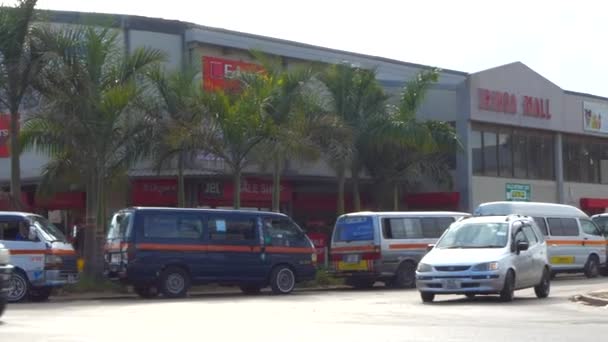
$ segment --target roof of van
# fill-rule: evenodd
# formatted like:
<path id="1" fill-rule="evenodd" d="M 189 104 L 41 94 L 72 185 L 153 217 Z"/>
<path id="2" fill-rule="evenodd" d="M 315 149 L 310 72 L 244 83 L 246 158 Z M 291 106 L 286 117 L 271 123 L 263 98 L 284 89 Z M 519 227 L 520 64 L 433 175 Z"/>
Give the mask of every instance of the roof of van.
<path id="1" fill-rule="evenodd" d="M 282 213 L 266 211 L 249 210 L 235 209 L 219 209 L 197 208 L 185 208 L 163 207 L 142 207 L 136 206 L 122 209 L 123 210 L 133 210 L 144 211 L 148 210 L 159 211 L 186 211 L 207 212 L 211 212 L 234 213 L 238 213 L 261 214 L 259 213 L 281 216 L 288 216 Z"/>
<path id="2" fill-rule="evenodd" d="M 9 216 L 7 215 L 14 216 L 20 216 L 24 217 L 29 216 L 40 216 L 40 215 L 33 213 L 26 212 L 12 211 L 0 211 L 0 216 Z"/>
<path id="3" fill-rule="evenodd" d="M 588 215 L 578 208 L 570 205 L 541 202 L 528 202 L 506 201 L 499 201 L 495 202 L 489 202 L 480 204 L 475 210 L 474 215 L 495 215 L 518 214 L 530 216 L 540 216 L 545 217 L 549 216 L 560 217 L 588 217 Z"/>
<path id="4" fill-rule="evenodd" d="M 367 215 L 390 216 L 471 216 L 470 213 L 463 212 L 441 211 L 382 211 L 378 212 L 374 211 L 363 211 L 359 212 L 356 212 L 344 214 L 343 216 L 360 216 Z"/>

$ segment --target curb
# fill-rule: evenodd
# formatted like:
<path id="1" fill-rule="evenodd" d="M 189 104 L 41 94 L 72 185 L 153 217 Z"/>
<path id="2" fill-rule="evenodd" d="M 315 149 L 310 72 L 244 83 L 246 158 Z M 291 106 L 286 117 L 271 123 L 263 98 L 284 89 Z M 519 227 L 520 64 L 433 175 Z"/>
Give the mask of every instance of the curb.
<path id="1" fill-rule="evenodd" d="M 608 298 L 603 298 L 597 297 L 593 295 L 595 293 L 589 293 L 587 294 L 582 294 L 571 297 L 571 300 L 578 302 L 582 302 L 588 304 L 588 305 L 599 306 L 608 306 Z"/>

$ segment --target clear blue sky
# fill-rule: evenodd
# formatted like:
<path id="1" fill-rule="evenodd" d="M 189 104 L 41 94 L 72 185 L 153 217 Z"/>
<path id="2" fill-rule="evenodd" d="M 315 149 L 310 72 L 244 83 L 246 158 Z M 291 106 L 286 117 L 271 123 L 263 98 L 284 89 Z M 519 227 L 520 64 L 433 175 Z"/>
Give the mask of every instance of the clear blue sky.
<path id="1" fill-rule="evenodd" d="M 474 72 L 515 61 L 521 61 L 564 89 L 588 93 L 608 97 L 608 39 L 607 35 L 608 2 L 588 0 L 567 1 L 519 0 L 487 1 L 453 0 L 376 0 L 372 1 L 316 0 L 303 1 L 253 0 L 194 1 L 182 0 L 161 1 L 145 0 L 39 0 L 39 8 L 93 12 L 131 14 L 180 20 L 340 49 L 469 72 Z"/>

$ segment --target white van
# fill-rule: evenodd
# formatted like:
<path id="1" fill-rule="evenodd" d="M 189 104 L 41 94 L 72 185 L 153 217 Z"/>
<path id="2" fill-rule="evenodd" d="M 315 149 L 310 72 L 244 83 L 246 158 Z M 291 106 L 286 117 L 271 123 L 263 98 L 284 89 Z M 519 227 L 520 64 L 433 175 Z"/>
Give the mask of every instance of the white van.
<path id="1" fill-rule="evenodd" d="M 542 232 L 547 240 L 548 252 L 553 274 L 564 272 L 572 273 L 582 271 L 587 277 L 592 278 L 598 276 L 601 266 L 606 263 L 606 241 L 598 227 L 587 214 L 574 206 L 559 204 L 535 202 L 518 202 L 500 201 L 480 204 L 474 211 L 474 216 L 484 216 L 518 214 L 533 217 Z"/>
<path id="2" fill-rule="evenodd" d="M 332 264 L 332 272 L 334 276 L 345 278 L 347 284 L 357 288 L 368 288 L 373 286 L 376 281 L 381 281 L 390 286 L 401 288 L 410 288 L 415 287 L 415 272 L 417 264 L 426 253 L 430 244 L 434 244 L 447 228 L 459 218 L 471 216 L 470 214 L 461 212 L 360 212 L 342 215 L 337 219 L 331 240 L 330 253 Z"/>
<path id="3" fill-rule="evenodd" d="M 9 289 L 7 298 L 9 302 L 15 302 L 22 301 L 28 298 L 33 301 L 45 301 L 50 295 L 53 287 L 74 283 L 78 281 L 77 256 L 72 246 L 61 231 L 43 217 L 35 214 L 19 212 L 0 212 L 0 241 L 11 253 L 11 263 L 14 267 L 9 283 Z"/>

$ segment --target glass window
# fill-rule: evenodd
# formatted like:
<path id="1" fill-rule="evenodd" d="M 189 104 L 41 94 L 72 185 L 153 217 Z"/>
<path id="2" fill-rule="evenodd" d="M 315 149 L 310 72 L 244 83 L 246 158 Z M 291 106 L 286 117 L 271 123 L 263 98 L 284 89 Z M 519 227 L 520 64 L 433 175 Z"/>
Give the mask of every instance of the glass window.
<path id="1" fill-rule="evenodd" d="M 209 229 L 209 239 L 212 241 L 251 241 L 256 239 L 256 223 L 254 218 L 233 216 L 235 217 L 221 217 L 213 218 L 208 221 Z"/>
<path id="2" fill-rule="evenodd" d="M 497 134 L 494 132 L 487 132 L 483 131 L 483 143 L 484 175 L 491 176 L 498 176 L 498 161 L 497 138 Z"/>
<path id="3" fill-rule="evenodd" d="M 149 238 L 182 239 L 199 239 L 202 237 L 203 229 L 203 221 L 199 217 L 192 215 L 182 215 L 171 213 L 159 213 L 157 214 L 145 214 L 143 221 L 144 229 L 144 237 Z"/>
<path id="4" fill-rule="evenodd" d="M 542 157 L 540 147 L 542 140 L 541 136 L 534 135 L 530 135 L 528 138 L 528 152 L 527 156 L 528 160 L 528 178 L 532 179 L 536 179 L 540 178 L 541 171 L 542 165 Z"/>
<path id="5" fill-rule="evenodd" d="M 127 230 L 131 221 L 132 213 L 128 212 L 124 213 L 125 212 L 118 214 L 114 215 L 110 223 L 107 235 L 107 239 L 111 240 L 112 239 L 124 239 L 128 234 Z"/>
<path id="6" fill-rule="evenodd" d="M 514 142 L 513 147 L 513 153 L 514 175 L 515 178 L 524 178 L 524 179 L 528 177 L 527 170 L 527 137 L 520 131 L 514 132 L 513 138 Z"/>
<path id="7" fill-rule="evenodd" d="M 538 242 L 538 238 L 535 233 L 533 229 L 529 226 L 524 226 L 522 229 L 522 230 L 530 244 L 531 245 L 537 244 Z"/>
<path id="8" fill-rule="evenodd" d="M 544 218 L 542 217 L 535 217 L 533 218 L 535 222 L 544 236 L 547 236 L 548 234 L 547 226 Z"/>
<path id="9" fill-rule="evenodd" d="M 355 216 L 351 217 L 341 217 L 336 224 L 336 230 L 334 234 L 334 241 L 365 241 L 374 239 L 374 226 L 372 217 L 366 216 Z"/>
<path id="10" fill-rule="evenodd" d="M 471 144 L 473 163 L 473 174 L 483 174 L 483 165 L 482 142 L 482 132 L 477 130 L 473 130 L 471 137 Z"/>
<path id="11" fill-rule="evenodd" d="M 417 218 L 389 218 L 385 219 L 384 218 L 383 231 L 385 238 L 390 239 L 410 239 L 423 238 L 421 220 Z"/>
<path id="12" fill-rule="evenodd" d="M 505 247 L 508 241 L 508 224 L 503 222 L 479 223 L 467 223 L 466 222 L 451 226 L 449 230 L 443 236 L 436 246 L 439 248 L 500 248 Z"/>
<path id="13" fill-rule="evenodd" d="M 579 219 L 581 226 L 582 230 L 585 234 L 598 236 L 602 236 L 602 235 L 598 227 L 591 221 L 583 219 Z"/>
<path id="14" fill-rule="evenodd" d="M 608 235 L 608 217 L 606 216 L 598 216 L 600 217 L 593 218 L 593 222 L 598 226 L 603 235 Z"/>
<path id="15" fill-rule="evenodd" d="M 576 219 L 568 218 L 547 218 L 547 223 L 548 221 L 549 228 L 551 235 L 556 236 L 578 236 L 578 227 Z"/>
<path id="16" fill-rule="evenodd" d="M 505 177 L 513 177 L 513 156 L 512 139 L 512 135 L 508 132 L 502 129 L 501 130 L 498 137 L 499 168 L 499 175 Z"/>
<path id="17" fill-rule="evenodd" d="M 441 217 L 437 218 L 421 218 L 422 234 L 423 238 L 439 238 L 454 220 L 453 218 L 445 217 Z"/>
<path id="18" fill-rule="evenodd" d="M 563 156 L 565 166 L 564 169 L 564 174 L 565 180 L 577 182 L 581 180 L 581 173 L 580 175 L 581 167 L 581 158 L 580 156 L 581 152 L 580 143 L 572 139 L 574 138 L 565 138 L 563 144 L 564 155 Z"/>
<path id="19" fill-rule="evenodd" d="M 264 241 L 265 245 L 274 246 L 301 247 L 308 247 L 303 233 L 296 224 L 287 218 L 273 217 L 268 217 L 263 219 L 263 223 Z"/>
<path id="20" fill-rule="evenodd" d="M 541 140 L 540 153 L 542 158 L 539 173 L 540 179 L 554 179 L 555 170 L 554 157 L 555 152 L 554 145 L 555 147 L 554 139 L 552 135 L 545 135 Z"/>
<path id="21" fill-rule="evenodd" d="M 600 180 L 602 184 L 608 184 L 608 144 L 601 144 L 600 147 L 600 158 L 599 162 L 600 172 Z"/>
<path id="22" fill-rule="evenodd" d="M 588 169 L 589 177 L 589 182 L 594 183 L 600 183 L 600 144 L 594 143 L 589 145 L 589 156 L 588 160 L 589 164 L 589 171 Z"/>
<path id="23" fill-rule="evenodd" d="M 589 148 L 589 144 L 583 143 L 579 143 L 580 153 L 579 157 L 580 163 L 580 177 L 579 181 L 586 183 L 588 183 L 591 181 L 590 176 L 591 171 L 590 168 L 590 158 L 591 152 Z"/>
<path id="24" fill-rule="evenodd" d="M 9 241 L 28 241 L 29 231 L 27 227 L 26 221 L 12 221 L 8 222 L 0 222 L 0 240 Z"/>
<path id="25" fill-rule="evenodd" d="M 521 230 L 518 230 L 514 238 L 514 245 L 516 245 L 520 242 L 526 242 L 530 243 L 528 239 L 523 230 L 524 229 L 519 229 Z"/>

